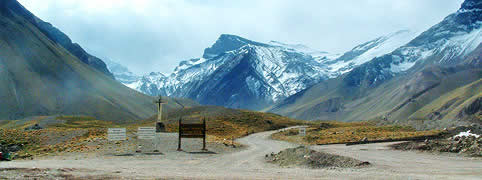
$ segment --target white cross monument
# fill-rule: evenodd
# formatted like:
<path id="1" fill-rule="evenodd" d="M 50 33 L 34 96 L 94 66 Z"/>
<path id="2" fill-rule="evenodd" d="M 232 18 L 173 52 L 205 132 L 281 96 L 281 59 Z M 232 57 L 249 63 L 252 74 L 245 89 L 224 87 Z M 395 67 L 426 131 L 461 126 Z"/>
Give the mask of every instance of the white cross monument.
<path id="1" fill-rule="evenodd" d="M 160 132 L 165 130 L 165 125 L 163 124 L 162 117 L 162 108 L 163 104 L 167 104 L 167 101 L 163 101 L 162 98 L 162 96 L 159 96 L 159 99 L 154 103 L 158 104 L 158 115 L 156 125 L 156 132 Z"/>

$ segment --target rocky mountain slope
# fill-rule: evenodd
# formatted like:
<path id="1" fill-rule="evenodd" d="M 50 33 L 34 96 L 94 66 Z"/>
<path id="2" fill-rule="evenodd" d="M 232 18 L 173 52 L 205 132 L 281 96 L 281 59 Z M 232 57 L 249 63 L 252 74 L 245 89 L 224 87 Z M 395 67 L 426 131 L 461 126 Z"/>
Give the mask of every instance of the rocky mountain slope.
<path id="1" fill-rule="evenodd" d="M 323 82 L 290 97 L 272 107 L 270 111 L 302 119 L 343 120 L 347 121 L 373 119 L 377 119 L 389 123 L 410 123 L 424 127 L 435 126 L 440 127 L 467 122 L 455 121 L 454 115 L 444 116 L 446 114 L 458 114 L 461 109 L 468 108 L 477 94 L 463 95 L 462 91 L 456 89 L 467 86 L 469 92 L 477 89 L 477 81 L 481 78 L 480 67 L 480 44 L 482 40 L 481 30 L 482 20 L 482 2 L 471 0 L 466 0 L 458 11 L 446 17 L 443 21 L 427 30 L 405 45 L 384 56 L 377 57 L 345 74 L 337 78 Z M 449 112 L 445 112 L 450 105 L 441 107 L 441 104 L 428 108 L 431 103 L 450 92 L 458 94 L 459 98 L 450 102 L 457 102 Z M 479 116 L 480 108 L 470 115 Z M 421 109 L 425 109 L 424 113 L 415 113 Z M 453 98 L 449 98 L 440 101 L 446 102 Z M 427 113 L 436 115 L 437 117 L 427 115 Z M 435 114 L 445 114 L 440 116 Z"/>
<path id="2" fill-rule="evenodd" d="M 52 41 L 61 46 L 71 53 L 73 55 L 83 62 L 105 74 L 111 77 L 113 77 L 112 73 L 110 73 L 105 64 L 102 60 L 88 53 L 78 44 L 73 42 L 68 36 L 48 22 L 45 22 L 34 15 L 25 8 L 19 3 L 15 1 L 9 0 L 4 0 L 5 6 L 8 6 L 8 8 L 16 12 L 17 15 L 22 17 L 33 25 L 41 31 L 48 38 Z"/>
<path id="3" fill-rule="evenodd" d="M 32 18 L 37 21 L 42 22 L 36 19 L 15 0 L 2 0 L 0 4 L 0 54 L 0 119 L 18 119 L 33 116 L 41 116 L 61 114 L 68 115 L 86 115 L 93 116 L 99 119 L 123 122 L 147 118 L 155 114 L 156 108 L 153 102 L 154 98 L 137 92 L 121 84 L 108 75 L 106 71 L 101 71 L 92 67 L 92 65 L 81 60 L 61 44 L 51 38 L 48 33 L 38 27 L 39 23 L 32 22 Z M 176 103 L 171 103 L 171 107 L 182 107 Z"/>
<path id="4" fill-rule="evenodd" d="M 300 44 L 287 44 L 275 41 L 264 43 L 252 41 L 238 36 L 224 34 L 210 47 L 205 49 L 203 57 L 181 62 L 171 75 L 167 76 L 161 73 L 151 73 L 137 78 L 137 81 L 122 82 L 126 85 L 141 92 L 151 95 L 162 95 L 192 98 L 203 104 L 211 104 L 237 108 L 262 109 L 289 96 L 301 91 L 323 80 L 336 77 L 347 72 L 372 58 L 385 54 L 413 39 L 416 33 L 406 30 L 383 36 L 358 46 L 343 55 L 332 54 L 315 50 Z M 116 78 L 122 80 L 124 75 L 116 75 Z"/>

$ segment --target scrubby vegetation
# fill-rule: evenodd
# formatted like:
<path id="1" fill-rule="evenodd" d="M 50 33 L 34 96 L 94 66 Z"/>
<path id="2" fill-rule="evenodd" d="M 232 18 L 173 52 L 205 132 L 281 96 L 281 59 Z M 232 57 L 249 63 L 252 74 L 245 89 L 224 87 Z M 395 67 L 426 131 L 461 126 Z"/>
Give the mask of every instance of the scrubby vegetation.
<path id="1" fill-rule="evenodd" d="M 361 141 L 382 140 L 392 139 L 393 140 L 415 137 L 436 135 L 442 132 L 438 130 L 422 131 L 418 131 L 409 126 L 388 125 L 384 126 L 378 126 L 372 122 L 339 122 L 331 121 L 329 122 L 316 122 L 307 128 L 306 137 L 298 136 L 298 129 L 292 129 L 273 134 L 271 138 L 282 140 L 306 144 L 325 144 L 344 143 Z"/>
<path id="2" fill-rule="evenodd" d="M 214 106 L 200 106 L 180 109 L 169 112 L 166 127 L 167 132 L 178 132 L 178 121 L 181 117 L 184 123 L 200 123 L 202 119 L 206 117 L 208 141 L 217 142 L 233 139 L 259 132 L 273 130 L 296 125 L 308 125 L 306 137 L 298 136 L 298 129 L 287 130 L 282 132 L 273 134 L 274 139 L 284 140 L 306 144 L 323 144 L 352 142 L 364 140 L 401 139 L 411 137 L 435 135 L 441 131 L 417 131 L 413 128 L 406 126 L 397 126 L 393 125 L 379 126 L 371 122 L 353 122 L 349 123 L 332 121 L 309 122 L 296 120 L 270 113 L 266 113 L 243 110 L 237 110 Z M 4 145 L 22 147 L 16 152 L 17 157 L 24 158 L 36 155 L 64 152 L 81 152 L 94 150 L 98 147 L 88 145 L 91 139 L 106 139 L 106 129 L 112 127 L 126 127 L 129 135 L 135 133 L 138 127 L 147 126 L 155 126 L 156 116 L 134 123 L 126 123 L 122 124 L 99 120 L 88 116 L 59 116 L 57 117 L 42 117 L 25 120 L 18 120 L 2 123 L 0 131 L 2 136 L 0 142 Z M 39 124 L 45 129 L 37 130 L 23 130 L 35 124 Z"/>
<path id="3" fill-rule="evenodd" d="M 0 121 L 0 143 L 5 147 L 15 146 L 14 158 L 29 158 L 29 157 L 55 153 L 72 152 L 86 152 L 100 148 L 89 142 L 95 139 L 101 139 L 102 142 L 106 141 L 106 136 L 107 128 L 118 127 L 125 127 L 128 134 L 132 134 L 137 131 L 137 127 L 148 126 L 155 126 L 157 116 L 131 123 L 116 123 L 109 121 L 97 120 L 96 118 L 88 116 L 59 116 L 55 117 L 33 117 L 29 119 L 6 121 Z M 166 126 L 167 132 L 177 132 L 178 128 L 178 119 L 182 117 L 185 123 L 200 123 L 202 118 L 206 117 L 208 141 L 222 142 L 226 139 L 238 138 L 249 134 L 263 131 L 272 130 L 302 124 L 307 122 L 292 119 L 274 114 L 224 108 L 213 106 L 202 106 L 198 107 L 189 107 L 169 112 Z M 39 130 L 25 130 L 35 125 L 43 128 Z M 13 152 L 12 150 L 2 150 L 4 151 Z"/>
<path id="4" fill-rule="evenodd" d="M 40 144 L 41 140 L 41 132 L 39 131 L 31 131 L 33 132 L 24 131 L 16 129 L 0 129 L 0 151 L 4 153 L 9 152 L 15 153 L 21 151 L 25 149 L 31 149 L 36 147 Z M 23 151 L 22 155 L 26 156 L 30 155 Z"/>
<path id="5" fill-rule="evenodd" d="M 64 120 L 64 122 L 62 123 L 52 125 L 52 127 L 65 128 L 103 128 L 110 127 L 114 126 L 114 123 L 109 121 L 96 120 L 94 117 L 86 116 L 60 116 L 55 118 L 59 120 Z"/>
<path id="6" fill-rule="evenodd" d="M 96 120 L 95 118 L 86 116 L 60 116 L 56 117 L 36 117 L 29 120 L 22 120 L 4 121 L 0 127 L 0 151 L 12 153 L 12 159 L 20 159 L 29 158 L 35 156 L 40 156 L 54 153 L 73 152 L 82 152 L 98 148 L 96 147 L 91 147 L 86 145 L 89 140 L 96 138 L 101 138 L 105 139 L 107 127 L 115 126 L 112 122 Z M 33 125 L 36 125 L 42 128 L 37 130 L 26 130 Z M 37 124 L 43 124 L 42 127 Z"/>
<path id="7" fill-rule="evenodd" d="M 49 155 L 49 154 L 69 152 L 84 152 L 98 148 L 99 147 L 89 146 L 86 143 L 96 138 L 105 139 L 106 130 L 102 128 L 89 128 L 85 129 L 75 128 L 62 129 L 58 128 L 50 128 L 52 129 L 32 130 L 27 131 L 20 129 L 0 129 L 0 152 L 7 152 L 11 153 L 13 159 L 23 159 L 35 156 Z"/>
<path id="8" fill-rule="evenodd" d="M 178 132 L 178 121 L 181 117 L 185 123 L 198 123 L 202 122 L 202 118 L 206 118 L 207 128 L 207 134 L 217 140 L 222 139 L 226 139 L 237 138 L 254 133 L 271 130 L 279 129 L 292 126 L 305 124 L 309 122 L 296 120 L 275 114 L 269 113 L 256 112 L 247 110 L 238 110 L 215 106 L 200 106 L 196 107 L 184 108 L 169 113 L 168 120 L 166 126 L 168 132 Z M 154 124 L 156 116 L 155 116 L 140 124 Z"/>

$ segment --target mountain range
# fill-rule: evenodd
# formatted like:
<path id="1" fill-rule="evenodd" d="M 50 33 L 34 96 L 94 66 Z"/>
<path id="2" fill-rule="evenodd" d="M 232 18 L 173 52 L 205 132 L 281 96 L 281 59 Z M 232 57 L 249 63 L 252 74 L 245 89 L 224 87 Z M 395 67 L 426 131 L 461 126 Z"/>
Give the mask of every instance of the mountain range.
<path id="1" fill-rule="evenodd" d="M 274 41 L 263 43 L 224 33 L 211 47 L 205 49 L 202 57 L 181 62 L 171 75 L 153 72 L 124 84 L 132 88 L 150 95 L 163 95 L 190 98 L 204 104 L 208 104 L 268 111 L 300 119 L 313 120 L 340 120 L 345 121 L 376 120 L 382 123 L 407 123 L 422 128 L 443 127 L 474 122 L 480 123 L 480 74 L 481 12 L 481 2 L 474 0 L 466 0 L 458 11 L 448 16 L 440 22 L 422 33 L 406 30 L 395 32 L 361 44 L 342 54 L 331 54 L 327 52 L 315 50 L 300 44 L 290 44 Z"/>
<path id="2" fill-rule="evenodd" d="M 408 30 L 403 30 L 373 39 L 372 41 L 364 43 L 341 55 L 315 50 L 300 44 L 288 44 L 275 41 L 263 43 L 250 40 L 234 35 L 222 34 L 211 47 L 205 49 L 202 57 L 183 61 L 174 70 L 173 74 L 167 75 L 157 72 L 152 72 L 143 76 L 134 76 L 124 66 L 121 71 L 116 71 L 117 63 L 108 63 L 110 70 L 114 72 L 115 77 L 127 86 L 150 95 L 160 95 L 190 98 L 204 104 L 259 110 L 267 107 L 324 80 L 337 77 L 364 63 L 375 57 L 388 53 L 414 38 L 418 33 Z"/>
<path id="3" fill-rule="evenodd" d="M 339 120 L 350 121 L 374 119 L 384 123 L 407 123 L 422 128 L 445 127 L 456 125 L 472 123 L 481 123 L 481 99 L 482 95 L 480 90 L 481 66 L 481 48 L 482 2 L 473 0 L 466 0 L 458 11 L 448 16 L 444 20 L 422 33 L 406 44 L 385 55 L 373 59 L 355 68 L 342 76 L 319 83 L 280 102 L 267 109 L 268 111 L 302 119 L 316 120 Z"/>

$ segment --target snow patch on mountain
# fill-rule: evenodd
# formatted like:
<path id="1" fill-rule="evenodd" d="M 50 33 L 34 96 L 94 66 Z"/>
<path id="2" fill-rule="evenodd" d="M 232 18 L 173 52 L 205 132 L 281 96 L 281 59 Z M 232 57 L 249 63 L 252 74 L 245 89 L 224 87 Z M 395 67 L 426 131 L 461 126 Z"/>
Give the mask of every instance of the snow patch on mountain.
<path id="1" fill-rule="evenodd" d="M 401 63 L 393 64 L 390 66 L 390 71 L 396 73 L 402 72 L 407 70 L 411 68 L 411 67 L 415 65 L 415 62 L 399 62 Z"/>
<path id="2" fill-rule="evenodd" d="M 394 58 L 391 65 L 394 73 L 398 73 L 407 70 L 418 62 L 430 59 L 433 55 L 438 57 L 435 63 L 442 64 L 457 64 L 459 60 L 464 58 L 478 47 L 482 42 L 482 38 L 481 27 L 482 23 L 480 15 L 473 15 L 478 18 L 472 23 L 466 24 L 460 19 L 470 17 L 472 17 L 474 11 L 460 10 L 446 18 L 442 22 L 423 33 L 413 41 L 405 46 L 403 46 L 392 53 L 392 57 L 397 57 L 397 59 Z"/>
<path id="3" fill-rule="evenodd" d="M 372 60 L 373 59 L 382 56 L 391 52 L 401 46 L 406 44 L 419 34 L 418 32 L 407 30 L 402 30 L 383 36 L 379 37 L 375 39 L 361 44 L 355 47 L 351 50 L 341 55 L 333 55 L 326 57 L 315 57 L 317 61 L 325 65 L 326 75 L 330 78 L 335 78 L 345 73 L 350 72 L 354 68 Z"/>
<path id="4" fill-rule="evenodd" d="M 263 43 L 248 40 L 238 36 L 223 34 L 211 47 L 206 48 L 203 57 L 182 61 L 168 77 L 160 73 L 153 73 L 140 77 L 134 82 L 125 83 L 127 86 L 150 95 L 161 95 L 177 97 L 186 97 L 201 101 L 209 99 L 205 96 L 213 96 L 214 87 L 223 88 L 229 87 L 240 88 L 230 82 L 236 81 L 237 76 L 245 78 L 239 83 L 246 84 L 247 92 L 238 92 L 238 89 L 228 90 L 233 92 L 227 96 L 226 102 L 216 102 L 216 105 L 222 105 L 236 107 L 245 106 L 236 103 L 242 100 L 242 94 L 251 94 L 260 99 L 264 99 L 267 103 L 281 100 L 305 89 L 325 79 L 333 78 L 350 71 L 362 63 L 367 62 L 373 57 L 381 56 L 409 41 L 416 33 L 409 31 L 400 31 L 376 39 L 355 47 L 350 51 L 341 55 L 316 50 L 300 44 L 290 44 L 274 41 Z M 242 73 L 253 73 L 246 75 Z"/>
<path id="5" fill-rule="evenodd" d="M 325 56 L 330 55 L 330 53 L 323 51 L 316 50 L 309 47 L 305 45 L 301 44 L 289 44 L 276 41 L 271 41 L 267 44 L 280 47 L 285 48 L 286 51 L 290 51 L 299 52 L 310 55 L 314 57 Z"/>
<path id="6" fill-rule="evenodd" d="M 348 85 L 355 86 L 359 86 L 366 82 L 369 85 L 376 85 L 395 76 L 399 73 L 406 72 L 415 66 L 420 67 L 424 67 L 425 65 L 436 64 L 444 66 L 452 66 L 464 62 L 466 57 L 478 47 L 482 42 L 481 26 L 482 24 L 482 15 L 479 10 L 482 6 L 482 1 L 478 0 L 466 0 L 462 5 L 461 10 L 449 15 L 439 23 L 433 26 L 406 44 L 388 54 L 374 58 L 367 63 L 361 65 L 352 71 L 343 79 Z"/>
<path id="7" fill-rule="evenodd" d="M 440 49 L 439 51 L 441 51 L 451 47 L 455 48 L 453 53 L 446 53 L 442 58 L 440 61 L 441 62 L 447 61 L 454 58 L 454 57 L 461 56 L 465 57 L 467 55 L 477 48 L 477 47 L 482 41 L 482 36 L 481 29 L 477 29 L 467 33 L 462 33 L 462 35 L 456 36 L 451 38 L 446 41 Z M 478 22 L 479 26 L 479 28 L 482 22 Z"/>
<path id="8" fill-rule="evenodd" d="M 360 65 L 367 62 L 376 57 L 381 56 L 393 51 L 398 48 L 406 44 L 420 34 L 414 31 L 407 30 L 403 30 L 378 38 L 369 45 L 357 47 L 357 50 L 362 50 L 366 52 L 351 60 L 355 65 Z M 376 45 L 372 44 L 376 42 Z"/>

